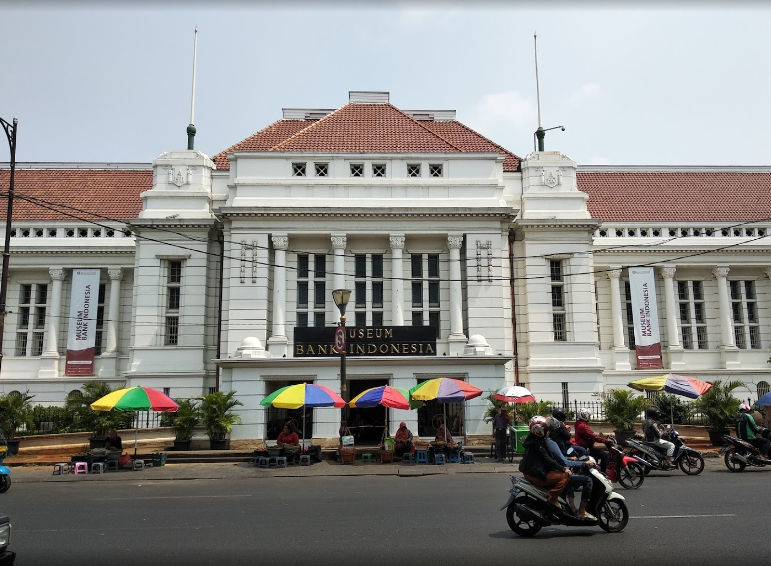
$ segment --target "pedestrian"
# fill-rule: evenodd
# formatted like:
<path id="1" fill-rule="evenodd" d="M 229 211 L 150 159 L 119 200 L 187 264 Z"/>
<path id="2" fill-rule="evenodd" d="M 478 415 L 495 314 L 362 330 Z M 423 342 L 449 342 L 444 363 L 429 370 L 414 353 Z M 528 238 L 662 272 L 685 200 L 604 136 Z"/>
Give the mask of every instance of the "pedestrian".
<path id="1" fill-rule="evenodd" d="M 507 451 L 507 438 L 508 428 L 511 424 L 511 418 L 508 411 L 508 408 L 504 406 L 495 416 L 493 420 L 493 427 L 496 455 L 496 462 L 503 462 Z"/>

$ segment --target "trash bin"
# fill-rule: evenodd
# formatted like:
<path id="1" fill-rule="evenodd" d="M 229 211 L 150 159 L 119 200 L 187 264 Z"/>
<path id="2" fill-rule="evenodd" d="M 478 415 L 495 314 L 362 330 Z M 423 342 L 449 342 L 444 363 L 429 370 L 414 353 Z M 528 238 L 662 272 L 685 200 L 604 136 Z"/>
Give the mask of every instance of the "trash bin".
<path id="1" fill-rule="evenodd" d="M 526 425 L 518 425 L 510 427 L 510 435 L 509 437 L 511 446 L 517 454 L 524 454 L 524 448 L 521 444 L 529 432 L 529 427 Z"/>

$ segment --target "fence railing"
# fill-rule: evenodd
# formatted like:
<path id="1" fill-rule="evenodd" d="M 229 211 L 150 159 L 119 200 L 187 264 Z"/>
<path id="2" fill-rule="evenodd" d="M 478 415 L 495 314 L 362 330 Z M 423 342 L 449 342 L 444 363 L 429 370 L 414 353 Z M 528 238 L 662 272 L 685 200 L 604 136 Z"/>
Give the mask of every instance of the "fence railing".
<path id="1" fill-rule="evenodd" d="M 81 410 L 57 406 L 47 406 L 37 405 L 32 408 L 29 422 L 17 432 L 22 435 L 67 433 L 93 431 L 93 413 L 89 413 L 90 409 Z M 114 416 L 120 418 L 115 428 L 154 428 L 162 426 L 161 422 L 162 414 L 148 411 L 122 413 Z"/>

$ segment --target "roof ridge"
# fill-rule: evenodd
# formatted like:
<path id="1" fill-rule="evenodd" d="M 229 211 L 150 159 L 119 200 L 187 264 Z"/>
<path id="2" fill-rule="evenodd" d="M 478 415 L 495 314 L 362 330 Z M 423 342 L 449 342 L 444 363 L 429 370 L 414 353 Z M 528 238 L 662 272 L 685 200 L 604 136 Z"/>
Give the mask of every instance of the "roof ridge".
<path id="1" fill-rule="evenodd" d="M 343 106 L 324 116 L 324 117 L 314 121 L 308 126 L 304 128 L 293 134 L 279 143 L 271 147 L 268 151 L 281 151 L 280 147 L 301 134 L 303 134 L 311 130 L 321 123 L 327 120 L 332 116 L 336 114 L 353 103 L 348 103 Z"/>
<path id="2" fill-rule="evenodd" d="M 514 157 L 521 160 L 521 158 L 507 149 L 471 128 L 464 123 L 457 120 L 454 120 L 457 124 L 479 137 L 485 140 L 501 151 L 505 154 Z"/>
<path id="3" fill-rule="evenodd" d="M 420 128 L 446 143 L 461 153 L 466 153 L 463 149 L 449 140 L 425 126 L 418 120 L 409 114 L 402 110 L 393 106 L 395 109 L 410 119 L 417 124 Z M 388 105 L 392 106 L 389 102 Z"/>
<path id="4" fill-rule="evenodd" d="M 278 124 L 282 122 L 303 122 L 306 120 L 295 120 L 282 118 L 271 123 L 240 140 L 227 148 L 213 155 L 211 159 L 214 160 L 222 156 L 227 156 L 227 154 L 245 142 L 273 128 Z"/>

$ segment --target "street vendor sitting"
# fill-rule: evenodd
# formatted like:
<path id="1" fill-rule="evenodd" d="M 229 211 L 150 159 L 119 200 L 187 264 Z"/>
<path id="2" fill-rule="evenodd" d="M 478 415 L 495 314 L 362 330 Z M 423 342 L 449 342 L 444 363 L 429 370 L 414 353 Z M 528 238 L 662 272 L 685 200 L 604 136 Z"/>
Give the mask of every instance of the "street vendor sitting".
<path id="1" fill-rule="evenodd" d="M 435 442 L 446 442 L 447 445 L 452 446 L 456 444 L 453 439 L 451 434 L 444 421 L 442 421 L 436 432 Z"/>
<path id="2" fill-rule="evenodd" d="M 298 435 L 292 428 L 290 423 L 286 423 L 283 428 L 277 439 L 277 445 L 280 447 L 285 447 L 290 448 L 299 447 L 300 440 Z"/>
<path id="3" fill-rule="evenodd" d="M 110 429 L 107 436 L 105 443 L 105 449 L 112 451 L 122 451 L 122 440 L 115 429 Z"/>
<path id="4" fill-rule="evenodd" d="M 405 422 L 400 422 L 399 427 L 394 436 L 394 454 L 396 457 L 400 457 L 405 453 L 411 453 L 414 449 L 412 442 L 413 434 L 407 427 Z"/>

